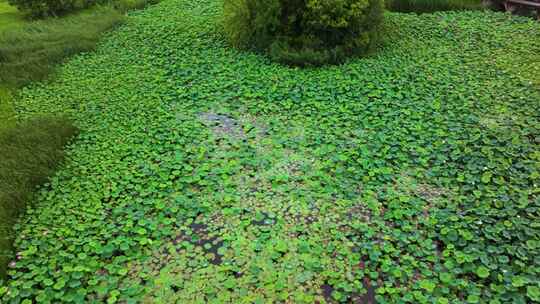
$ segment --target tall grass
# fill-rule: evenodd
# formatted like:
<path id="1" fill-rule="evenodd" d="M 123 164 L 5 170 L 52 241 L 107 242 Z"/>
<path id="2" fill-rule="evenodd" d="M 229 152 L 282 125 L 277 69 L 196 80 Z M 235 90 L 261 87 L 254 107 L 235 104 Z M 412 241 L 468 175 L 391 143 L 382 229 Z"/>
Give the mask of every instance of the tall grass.
<path id="1" fill-rule="evenodd" d="M 149 5 L 158 3 L 161 0 L 110 0 L 110 5 L 121 12 L 126 12 L 131 10 L 135 10 L 142 9 Z"/>
<path id="2" fill-rule="evenodd" d="M 13 256 L 11 252 L 12 235 L 11 228 L 18 216 L 24 209 L 27 203 L 31 198 L 36 186 L 45 182 L 64 157 L 63 146 L 78 132 L 69 119 L 62 117 L 54 117 L 37 117 L 21 122 L 16 122 L 10 127 L 0 128 L 0 251 L 0 279 L 5 276 L 6 268 L 9 261 Z"/>
<path id="3" fill-rule="evenodd" d="M 139 9 L 144 7 L 149 4 L 155 3 L 159 0 L 61 0 L 9 0 L 8 2 L 24 14 L 34 18 L 41 18 L 59 16 L 63 16 L 75 12 L 90 8 L 97 5 L 108 5 L 126 8 L 126 10 Z M 7 0 L 0 0 L 0 2 Z"/>
<path id="4" fill-rule="evenodd" d="M 387 0 L 386 5 L 387 9 L 391 11 L 400 12 L 407 12 L 426 13 L 438 11 L 463 10 L 467 10 L 482 9 L 482 0 Z"/>
<path id="5" fill-rule="evenodd" d="M 25 22 L 23 14 L 14 7 L 9 5 L 6 0 L 0 0 L 0 31 L 4 30 L 11 27 L 17 26 Z"/>
<path id="6" fill-rule="evenodd" d="M 17 87 L 27 84 L 32 81 L 42 80 L 53 71 L 55 65 L 67 57 L 80 52 L 92 50 L 103 32 L 122 22 L 124 15 L 111 7 L 96 7 L 95 9 L 82 13 L 62 18 L 54 18 L 31 22 L 22 27 L 10 29 L 0 32 L 0 77 L 0 83 L 12 87 Z"/>
<path id="7" fill-rule="evenodd" d="M 31 82 L 43 80 L 53 72 L 56 65 L 65 59 L 74 54 L 94 49 L 102 33 L 123 22 L 125 12 L 158 2 L 157 0 L 111 0 L 107 6 L 100 6 L 60 18 L 52 18 L 35 21 L 24 19 L 19 15 L 8 22 L 4 22 L 4 27 L 0 28 L 0 283 L 5 276 L 8 262 L 13 258 L 12 245 L 12 226 L 32 198 L 36 186 L 45 182 L 64 158 L 63 146 L 79 131 L 66 117 L 40 116 L 21 121 L 17 120 L 13 105 L 15 101 L 11 91 Z M 0 7 L 11 14 L 13 10 L 0 0 Z"/>

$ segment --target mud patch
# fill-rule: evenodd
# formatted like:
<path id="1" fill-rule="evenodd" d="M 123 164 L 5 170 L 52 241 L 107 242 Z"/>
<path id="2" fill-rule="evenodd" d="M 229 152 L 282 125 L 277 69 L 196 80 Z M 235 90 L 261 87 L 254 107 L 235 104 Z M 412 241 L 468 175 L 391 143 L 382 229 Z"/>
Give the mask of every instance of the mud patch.
<path id="1" fill-rule="evenodd" d="M 214 134 L 219 137 L 229 136 L 233 138 L 240 139 L 245 139 L 246 136 L 242 128 L 238 122 L 234 119 L 228 116 L 211 112 L 204 112 L 199 114 L 199 118 L 203 123 L 209 127 L 211 127 Z"/>
<path id="2" fill-rule="evenodd" d="M 308 226 L 318 221 L 321 216 L 319 208 L 314 204 L 310 204 L 308 209 L 300 210 L 290 210 L 290 207 L 285 213 L 286 218 L 292 223 L 302 224 Z"/>
<path id="3" fill-rule="evenodd" d="M 351 301 L 352 303 L 363 304 L 376 304 L 375 295 L 375 289 L 372 284 L 371 280 L 368 276 L 364 276 L 363 281 L 362 281 L 364 289 L 368 290 L 365 294 L 361 295 L 357 293 L 353 294 L 351 297 Z M 365 270 L 365 262 L 361 261 L 358 266 L 359 269 L 363 271 Z"/>
<path id="4" fill-rule="evenodd" d="M 346 215 L 347 216 L 349 220 L 354 220 L 359 219 L 363 221 L 364 222 L 370 222 L 371 220 L 371 212 L 366 206 L 359 204 L 354 206 L 349 209 Z"/>
<path id="5" fill-rule="evenodd" d="M 347 298 L 346 303 L 363 304 L 376 304 L 375 293 L 375 289 L 372 285 L 370 280 L 368 277 L 364 277 L 363 282 L 363 286 L 367 291 L 364 295 L 357 292 L 348 295 Z M 320 291 L 326 303 L 337 303 L 333 296 L 335 289 L 334 287 L 327 283 L 320 285 Z"/>
<path id="6" fill-rule="evenodd" d="M 451 193 L 448 189 L 436 186 L 422 182 L 419 182 L 416 177 L 412 176 L 409 172 L 404 172 L 395 179 L 394 184 L 395 189 L 400 192 L 406 194 L 413 195 L 422 199 L 431 204 L 436 202 L 440 199 L 445 197 L 451 195 Z"/>
<path id="7" fill-rule="evenodd" d="M 276 215 L 270 214 L 266 212 L 258 212 L 258 213 L 254 215 L 252 221 L 251 219 L 251 223 L 252 225 L 261 226 L 270 226 L 275 224 L 276 222 Z"/>
<path id="8" fill-rule="evenodd" d="M 220 247 L 222 247 L 224 243 L 222 239 L 216 236 L 210 236 L 207 225 L 203 223 L 198 223 L 194 222 L 189 225 L 189 227 L 191 230 L 191 234 L 183 233 L 176 238 L 173 242 L 173 244 L 177 245 L 182 242 L 186 241 L 196 246 L 201 247 L 203 251 L 210 261 L 211 264 L 218 265 L 222 263 L 222 258 L 218 251 Z"/>
<path id="9" fill-rule="evenodd" d="M 334 289 L 331 285 L 327 284 L 324 284 L 320 286 L 321 290 L 321 291 L 324 298 L 327 303 L 334 303 L 332 296 Z"/>
<path id="10" fill-rule="evenodd" d="M 440 188 L 426 184 L 420 184 L 414 189 L 414 193 L 429 202 L 432 202 L 447 194 L 448 191 L 446 189 Z"/>
<path id="11" fill-rule="evenodd" d="M 254 138 L 259 140 L 268 135 L 269 133 L 269 129 L 268 125 L 263 122 L 259 119 L 252 115 L 248 114 L 244 114 L 239 119 L 242 125 L 246 127 L 245 133 L 250 137 L 254 137 Z"/>
<path id="12" fill-rule="evenodd" d="M 223 240 L 222 240 L 217 237 L 213 237 L 206 239 L 202 239 L 197 242 L 197 245 L 202 247 L 207 256 L 210 261 L 210 263 L 214 265 L 218 265 L 222 263 L 222 257 L 219 253 L 218 250 L 222 247 L 224 243 Z"/>

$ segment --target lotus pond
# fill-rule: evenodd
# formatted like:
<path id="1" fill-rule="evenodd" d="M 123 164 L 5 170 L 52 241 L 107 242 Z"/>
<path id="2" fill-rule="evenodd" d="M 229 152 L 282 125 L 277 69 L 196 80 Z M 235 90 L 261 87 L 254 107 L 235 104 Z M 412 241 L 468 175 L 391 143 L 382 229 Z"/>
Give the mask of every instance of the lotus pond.
<path id="1" fill-rule="evenodd" d="M 63 65 L 56 80 L 23 88 L 17 110 L 22 117 L 36 113 L 64 113 L 74 118 L 81 132 L 67 149 L 68 161 L 39 191 L 35 202 L 17 226 L 16 250 L 6 283 L 0 289 L 1 303 L 276 303 L 531 303 L 540 299 L 540 22 L 495 12 L 449 12 L 419 15 L 386 13 L 383 40 L 373 55 L 338 66 L 308 69 L 282 67 L 257 54 L 230 49 L 220 32 L 220 0 L 164 0 L 159 4 L 130 14 L 127 23 L 107 36 L 95 52 L 80 55 Z"/>

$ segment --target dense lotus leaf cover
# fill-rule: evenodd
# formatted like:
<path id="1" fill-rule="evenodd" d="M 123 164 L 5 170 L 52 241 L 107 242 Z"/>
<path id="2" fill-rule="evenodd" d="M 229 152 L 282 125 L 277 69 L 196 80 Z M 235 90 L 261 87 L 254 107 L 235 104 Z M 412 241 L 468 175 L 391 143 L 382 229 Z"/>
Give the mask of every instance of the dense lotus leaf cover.
<path id="1" fill-rule="evenodd" d="M 71 114 L 82 132 L 67 151 L 69 162 L 41 190 L 36 204 L 18 226 L 17 256 L 10 265 L 9 282 L 0 289 L 1 303 L 59 302 L 190 303 L 351 302 L 363 297 L 376 297 L 378 303 L 511 303 L 529 303 L 540 300 L 540 203 L 539 199 L 540 129 L 537 78 L 538 61 L 520 62 L 540 54 L 540 24 L 532 20 L 491 12 L 438 13 L 431 15 L 387 14 L 385 25 L 387 33 L 375 56 L 321 69 L 286 68 L 257 55 L 230 49 L 218 29 L 222 3 L 214 0 L 167 0 L 144 11 L 131 14 L 126 25 L 108 36 L 96 52 L 78 56 L 63 67 L 56 82 L 24 88 L 18 110 L 25 116 L 39 111 Z"/>

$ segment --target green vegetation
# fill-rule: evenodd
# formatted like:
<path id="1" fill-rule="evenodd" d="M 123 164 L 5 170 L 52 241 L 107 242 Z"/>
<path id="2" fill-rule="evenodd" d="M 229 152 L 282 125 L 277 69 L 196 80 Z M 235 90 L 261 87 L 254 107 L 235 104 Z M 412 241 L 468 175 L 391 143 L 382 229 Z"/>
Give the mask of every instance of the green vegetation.
<path id="1" fill-rule="evenodd" d="M 82 13 L 61 18 L 56 18 L 30 22 L 16 29 L 7 30 L 0 35 L 0 75 L 0 83 L 12 87 L 17 87 L 33 81 L 42 80 L 51 73 L 56 65 L 68 56 L 93 49 L 103 32 L 122 22 L 124 16 L 112 7 L 99 7 Z"/>
<path id="2" fill-rule="evenodd" d="M 32 200 L 32 194 L 36 186 L 42 184 L 62 160 L 62 146 L 75 134 L 75 129 L 70 120 L 56 115 L 38 116 L 19 121 L 14 110 L 14 89 L 32 81 L 43 80 L 54 70 L 55 66 L 68 56 L 94 48 L 102 32 L 123 20 L 123 16 L 112 8 L 102 7 L 63 18 L 35 21 L 27 21 L 22 18 L 13 18 L 14 22 L 4 23 L 0 30 L 0 105 L 0 177 L 0 236 L 0 278 L 5 277 L 7 262 L 14 257 L 10 249 L 13 236 L 11 229 L 18 215 L 22 213 L 27 202 Z"/>
<path id="3" fill-rule="evenodd" d="M 20 11 L 33 17 L 48 17 L 57 16 L 78 10 L 91 7 L 99 2 L 95 0 L 24 0 L 8 0 L 9 4 L 10 4 L 18 8 Z"/>
<path id="4" fill-rule="evenodd" d="M 5 278 L 8 262 L 13 259 L 12 244 L 14 237 L 12 226 L 17 220 L 19 215 L 24 212 L 26 204 L 32 200 L 32 195 L 36 187 L 46 181 L 63 159 L 62 147 L 78 132 L 70 119 L 56 115 L 40 115 L 20 121 L 16 119 L 14 107 L 14 99 L 10 90 L 0 87 L 0 156 L 0 206 L 0 280 Z"/>
<path id="5" fill-rule="evenodd" d="M 161 0 L 108 0 L 107 3 L 108 3 L 116 9 L 121 12 L 127 12 L 133 10 L 142 9 L 152 4 L 156 4 Z"/>
<path id="6" fill-rule="evenodd" d="M 10 4 L 14 5 L 21 11 L 33 17 L 43 17 L 58 16 L 88 8 L 98 5 L 110 5 L 125 10 L 138 8 L 142 8 L 149 4 L 157 3 L 160 0 L 60 0 L 8 0 Z"/>
<path id="7" fill-rule="evenodd" d="M 25 18 L 6 2 L 0 1 L 0 153 L 0 221 L 0 279 L 5 276 L 7 261 L 13 258 L 11 250 L 11 242 L 13 238 L 11 227 L 22 212 L 27 202 L 32 200 L 32 193 L 36 186 L 47 180 L 62 159 L 62 146 L 72 137 L 76 130 L 71 121 L 54 113 L 50 115 L 39 115 L 21 120 L 17 118 L 15 109 L 16 103 L 16 89 L 33 81 L 43 80 L 53 72 L 56 65 L 69 56 L 94 49 L 103 32 L 124 21 L 124 12 L 154 2 L 149 0 L 116 0 L 113 6 L 97 7 L 61 18 L 55 18 L 33 21 Z"/>
<path id="8" fill-rule="evenodd" d="M 158 2 L 154 0 L 116 0 L 105 6 L 99 6 L 60 18 L 54 18 L 32 21 L 26 21 L 20 17 L 11 19 L 18 20 L 17 26 L 9 26 L 0 24 L 0 71 L 0 85 L 11 87 L 19 87 L 28 83 L 45 79 L 54 71 L 56 65 L 66 58 L 78 53 L 93 50 L 103 33 L 122 23 L 125 17 L 123 13 L 135 9 L 139 9 Z"/>
<path id="9" fill-rule="evenodd" d="M 389 0 L 385 2 L 387 9 L 396 12 L 409 12 L 426 13 L 440 11 L 465 10 L 473 10 L 482 9 L 482 0 Z"/>
<path id="10" fill-rule="evenodd" d="M 5 0 L 0 0 L 0 32 L 4 31 L 5 29 L 20 25 L 24 22 L 23 16 L 15 7 L 11 6 Z"/>
<path id="11" fill-rule="evenodd" d="M 234 46 L 268 53 L 273 60 L 288 64 L 302 66 L 320 65 L 328 63 L 343 63 L 349 56 L 367 53 L 377 41 L 382 15 L 383 5 L 381 0 L 344 0 L 328 1 L 310 0 L 306 1 L 300 0 L 288 1 L 278 0 L 224 0 L 224 29 L 229 40 Z"/>
<path id="12" fill-rule="evenodd" d="M 36 203 L 17 226 L 16 259 L 10 264 L 9 281 L 0 290 L 1 303 L 39 302 L 112 303 L 271 303 L 358 302 L 376 298 L 378 303 L 530 303 L 540 301 L 540 116 L 540 92 L 530 65 L 540 53 L 540 24 L 532 20 L 499 13 L 476 11 L 413 14 L 387 13 L 382 40 L 371 57 L 351 60 L 342 65 L 311 69 L 290 68 L 272 62 L 266 57 L 230 48 L 220 30 L 223 2 L 216 0 L 166 0 L 153 7 L 130 15 L 128 22 L 106 38 L 94 53 L 82 53 L 62 67 L 55 82 L 34 84 L 22 90 L 17 109 L 23 116 L 35 113 L 64 113 L 74 119 L 82 131 L 68 152 L 69 160 L 40 191 Z"/>
<path id="13" fill-rule="evenodd" d="M 24 121 L 8 128 L 0 128 L 0 179 L 0 236 L 0 275 L 4 275 L 9 261 L 13 256 L 9 250 L 12 240 L 11 228 L 26 204 L 31 198 L 36 186 L 45 182 L 63 158 L 62 150 L 67 141 L 75 135 L 77 131 L 67 118 L 54 118 L 47 116 L 45 117 L 35 117 Z"/>

